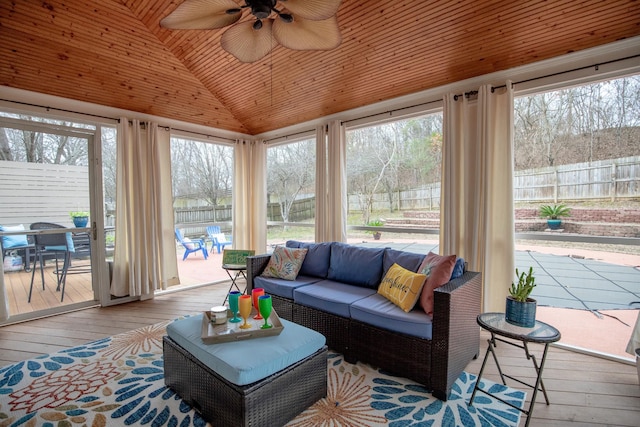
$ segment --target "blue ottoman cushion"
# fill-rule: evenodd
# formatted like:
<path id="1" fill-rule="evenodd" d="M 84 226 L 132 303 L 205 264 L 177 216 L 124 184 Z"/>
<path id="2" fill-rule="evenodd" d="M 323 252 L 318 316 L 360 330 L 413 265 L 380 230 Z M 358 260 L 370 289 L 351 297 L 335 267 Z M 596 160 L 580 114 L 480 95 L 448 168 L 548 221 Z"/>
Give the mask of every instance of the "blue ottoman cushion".
<path id="1" fill-rule="evenodd" d="M 238 385 L 247 385 L 263 379 L 313 354 L 325 345 L 326 340 L 323 334 L 280 318 L 284 328 L 279 335 L 217 344 L 205 344 L 201 338 L 202 314 L 176 320 L 167 326 L 167 335 L 183 348 L 212 370 L 231 383 Z"/>

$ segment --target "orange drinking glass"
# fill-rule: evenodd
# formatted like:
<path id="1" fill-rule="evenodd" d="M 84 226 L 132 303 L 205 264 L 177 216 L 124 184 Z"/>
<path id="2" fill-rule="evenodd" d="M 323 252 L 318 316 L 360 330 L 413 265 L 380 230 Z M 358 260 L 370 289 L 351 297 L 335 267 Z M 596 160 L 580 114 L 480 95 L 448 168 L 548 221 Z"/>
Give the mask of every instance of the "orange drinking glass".
<path id="1" fill-rule="evenodd" d="M 263 318 L 261 315 L 259 310 L 258 299 L 260 296 L 265 295 L 265 292 L 263 288 L 255 288 L 252 290 L 253 306 L 257 312 L 257 313 L 253 318 L 253 319 L 262 320 Z"/>

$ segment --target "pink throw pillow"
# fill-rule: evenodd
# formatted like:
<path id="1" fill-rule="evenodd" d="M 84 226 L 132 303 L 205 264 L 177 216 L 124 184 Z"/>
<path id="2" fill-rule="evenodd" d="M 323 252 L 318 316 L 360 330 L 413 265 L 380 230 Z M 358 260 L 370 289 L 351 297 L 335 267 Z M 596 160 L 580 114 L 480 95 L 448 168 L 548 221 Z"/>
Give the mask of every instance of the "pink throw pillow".
<path id="1" fill-rule="evenodd" d="M 434 304 L 434 290 L 449 282 L 456 260 L 456 255 L 442 256 L 429 252 L 419 268 L 417 273 L 425 274 L 427 278 L 420 297 L 420 305 L 428 316 L 433 316 Z"/>

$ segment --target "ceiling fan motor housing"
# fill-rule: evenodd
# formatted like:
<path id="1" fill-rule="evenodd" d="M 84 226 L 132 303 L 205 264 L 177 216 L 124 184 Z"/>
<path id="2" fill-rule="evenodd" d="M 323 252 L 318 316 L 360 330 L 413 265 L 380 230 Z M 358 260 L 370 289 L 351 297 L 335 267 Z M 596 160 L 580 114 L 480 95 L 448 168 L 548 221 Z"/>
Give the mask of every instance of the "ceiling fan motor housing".
<path id="1" fill-rule="evenodd" d="M 272 9 L 275 7 L 277 0 L 246 0 L 246 4 L 251 8 L 251 13 L 258 19 L 266 19 L 272 13 Z"/>

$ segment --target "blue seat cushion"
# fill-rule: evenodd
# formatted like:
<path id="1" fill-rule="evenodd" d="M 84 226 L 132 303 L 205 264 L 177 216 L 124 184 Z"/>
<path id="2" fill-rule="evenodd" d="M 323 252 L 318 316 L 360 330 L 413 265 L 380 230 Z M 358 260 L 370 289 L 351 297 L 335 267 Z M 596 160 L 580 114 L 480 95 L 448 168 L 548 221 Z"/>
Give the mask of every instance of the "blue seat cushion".
<path id="1" fill-rule="evenodd" d="M 44 246 L 44 249 L 48 251 L 64 251 L 75 252 L 75 250 L 72 233 L 71 232 L 67 232 L 65 233 L 66 239 L 66 245 L 52 246 Z"/>
<path id="2" fill-rule="evenodd" d="M 352 303 L 368 296 L 376 293 L 375 289 L 353 286 L 328 280 L 325 280 L 297 288 L 293 291 L 293 299 L 295 303 L 311 307 L 323 311 L 347 318 L 350 318 L 350 307 Z"/>
<path id="3" fill-rule="evenodd" d="M 302 264 L 299 274 L 307 276 L 312 276 L 322 278 L 326 278 L 328 273 L 331 248 L 331 242 L 311 243 L 290 240 L 286 242 L 286 247 L 297 248 L 306 248 L 308 251 Z"/>
<path id="4" fill-rule="evenodd" d="M 290 299 L 293 299 L 293 292 L 296 288 L 320 281 L 322 278 L 298 275 L 294 281 L 276 278 L 257 276 L 254 279 L 254 288 L 263 288 L 266 294 L 270 294 L 279 296 Z"/>
<path id="5" fill-rule="evenodd" d="M 432 319 L 421 309 L 414 309 L 407 313 L 387 299 L 381 295 L 377 293 L 354 302 L 350 308 L 352 319 L 384 329 L 430 340 L 432 339 Z"/>
<path id="6" fill-rule="evenodd" d="M 402 251 L 389 248 L 386 248 L 383 259 L 383 272 L 382 277 L 384 277 L 391 266 L 395 263 L 412 272 L 417 272 L 426 255 L 415 253 Z"/>
<path id="7" fill-rule="evenodd" d="M 25 247 L 29 246 L 26 234 L 24 235 L 16 235 L 2 236 L 2 248 L 5 250 L 13 248 L 21 247 Z M 22 224 L 15 226 L 0 226 L 0 231 L 21 231 L 25 230 L 24 226 Z"/>
<path id="8" fill-rule="evenodd" d="M 281 319 L 284 328 L 280 334 L 276 336 L 257 338 L 218 344 L 205 344 L 201 338 L 202 314 L 176 320 L 167 326 L 167 335 L 183 348 L 212 370 L 230 382 L 237 385 L 247 385 L 263 379 L 286 368 L 299 361 L 313 354 L 324 346 L 326 341 L 322 334 L 297 324 Z"/>
<path id="9" fill-rule="evenodd" d="M 331 245 L 331 254 L 328 274 L 327 279 L 352 285 L 366 287 L 376 290 L 382 278 L 384 248 L 369 248 L 354 246 L 334 241 Z"/>

